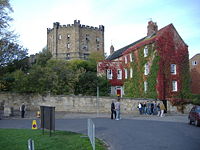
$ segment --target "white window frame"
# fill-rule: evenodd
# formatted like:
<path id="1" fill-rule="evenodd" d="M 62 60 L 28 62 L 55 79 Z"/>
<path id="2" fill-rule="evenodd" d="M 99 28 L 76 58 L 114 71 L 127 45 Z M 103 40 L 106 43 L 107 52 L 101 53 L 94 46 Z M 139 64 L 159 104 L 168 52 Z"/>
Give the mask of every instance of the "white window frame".
<path id="1" fill-rule="evenodd" d="M 147 57 L 148 55 L 148 47 L 146 45 L 144 48 L 144 57 Z"/>
<path id="2" fill-rule="evenodd" d="M 130 62 L 132 62 L 132 53 L 130 53 Z"/>
<path id="3" fill-rule="evenodd" d="M 146 93 L 148 88 L 148 84 L 147 81 L 144 81 L 144 92 Z"/>
<path id="4" fill-rule="evenodd" d="M 122 79 L 122 70 L 121 69 L 117 69 L 117 79 Z"/>
<path id="5" fill-rule="evenodd" d="M 130 78 L 134 77 L 133 76 L 133 70 L 134 69 L 130 68 Z"/>
<path id="6" fill-rule="evenodd" d="M 192 65 L 195 66 L 193 65 L 197 65 L 197 61 L 192 61 Z"/>
<path id="7" fill-rule="evenodd" d="M 174 75 L 178 72 L 176 72 L 176 64 L 171 64 L 170 66 L 170 70 L 171 74 L 175 74 Z"/>
<path id="8" fill-rule="evenodd" d="M 144 67 L 144 75 L 148 75 L 149 73 L 149 66 L 147 62 Z"/>
<path id="9" fill-rule="evenodd" d="M 175 81 L 172 81 L 172 90 L 173 92 L 177 92 L 178 89 L 177 86 L 178 88 L 177 81 L 173 80 Z"/>
<path id="10" fill-rule="evenodd" d="M 70 38 L 70 34 L 67 34 L 67 38 Z"/>
<path id="11" fill-rule="evenodd" d="M 127 79 L 128 78 L 127 69 L 124 69 L 125 75 L 125 79 Z"/>
<path id="12" fill-rule="evenodd" d="M 71 44 L 69 43 L 67 43 L 67 49 L 70 49 Z"/>
<path id="13" fill-rule="evenodd" d="M 111 69 L 107 69 L 107 79 L 112 79 L 112 70 Z"/>

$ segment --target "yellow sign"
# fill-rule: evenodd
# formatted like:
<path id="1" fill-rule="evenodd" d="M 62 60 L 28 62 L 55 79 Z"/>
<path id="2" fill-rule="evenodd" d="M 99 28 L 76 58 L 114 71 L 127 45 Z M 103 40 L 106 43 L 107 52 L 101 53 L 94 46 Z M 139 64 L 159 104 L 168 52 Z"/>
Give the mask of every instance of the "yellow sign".
<path id="1" fill-rule="evenodd" d="M 33 120 L 32 123 L 32 129 L 37 129 L 37 124 L 36 120 Z"/>

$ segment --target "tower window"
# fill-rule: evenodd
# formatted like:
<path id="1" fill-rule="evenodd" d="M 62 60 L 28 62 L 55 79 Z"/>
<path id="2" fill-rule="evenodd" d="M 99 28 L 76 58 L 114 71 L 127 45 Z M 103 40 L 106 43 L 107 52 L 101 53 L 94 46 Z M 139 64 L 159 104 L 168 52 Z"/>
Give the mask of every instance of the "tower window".
<path id="1" fill-rule="evenodd" d="M 89 34 L 86 34 L 86 41 L 89 41 Z"/>
<path id="2" fill-rule="evenodd" d="M 67 53 L 66 58 L 68 61 L 70 58 L 70 53 Z"/>
<path id="3" fill-rule="evenodd" d="M 99 50 L 99 44 L 97 44 L 97 50 Z"/>
<path id="4" fill-rule="evenodd" d="M 197 61 L 192 61 L 192 65 L 197 65 Z"/>
<path id="5" fill-rule="evenodd" d="M 70 49 L 70 43 L 67 43 L 67 49 Z"/>
<path id="6" fill-rule="evenodd" d="M 99 44 L 100 40 L 97 36 L 96 41 L 96 43 Z"/>
<path id="7" fill-rule="evenodd" d="M 69 41 L 70 38 L 70 34 L 67 34 L 67 38 Z"/>
<path id="8" fill-rule="evenodd" d="M 59 34 L 59 40 L 63 39 L 62 38 L 61 34 L 60 36 Z"/>

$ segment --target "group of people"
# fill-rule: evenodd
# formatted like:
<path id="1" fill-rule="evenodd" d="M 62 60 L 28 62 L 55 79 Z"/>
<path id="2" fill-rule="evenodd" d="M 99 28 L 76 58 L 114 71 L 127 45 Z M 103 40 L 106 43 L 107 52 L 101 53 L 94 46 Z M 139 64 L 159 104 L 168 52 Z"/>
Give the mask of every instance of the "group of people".
<path id="1" fill-rule="evenodd" d="M 121 119 L 120 114 L 120 99 L 119 96 L 116 102 L 113 101 L 115 100 L 112 101 L 111 106 L 111 119 L 120 120 Z"/>
<path id="2" fill-rule="evenodd" d="M 164 116 L 164 112 L 166 109 L 162 101 L 157 102 L 155 101 L 156 102 L 152 101 L 146 101 L 148 102 L 140 103 L 142 102 L 138 103 L 137 109 L 138 108 L 140 114 L 143 115 L 141 114 L 152 115 L 156 115 L 162 117 Z"/>

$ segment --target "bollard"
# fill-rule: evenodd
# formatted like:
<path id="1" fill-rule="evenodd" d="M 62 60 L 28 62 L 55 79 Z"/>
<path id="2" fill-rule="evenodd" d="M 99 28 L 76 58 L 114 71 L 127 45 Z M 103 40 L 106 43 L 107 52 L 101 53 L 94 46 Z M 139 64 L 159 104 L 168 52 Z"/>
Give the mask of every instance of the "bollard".
<path id="1" fill-rule="evenodd" d="M 30 139 L 28 141 L 28 150 L 34 150 L 34 140 Z"/>
<path id="2" fill-rule="evenodd" d="M 40 111 L 37 111 L 36 113 L 36 117 L 39 118 L 40 118 Z"/>

